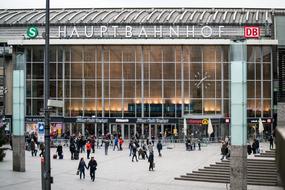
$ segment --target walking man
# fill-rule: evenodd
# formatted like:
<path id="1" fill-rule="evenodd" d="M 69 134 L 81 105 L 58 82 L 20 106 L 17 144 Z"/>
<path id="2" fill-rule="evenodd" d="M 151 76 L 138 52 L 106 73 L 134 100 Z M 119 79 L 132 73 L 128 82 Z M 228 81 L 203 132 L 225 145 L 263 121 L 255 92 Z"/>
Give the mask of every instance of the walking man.
<path id="1" fill-rule="evenodd" d="M 94 182 L 95 178 L 95 172 L 97 168 L 97 163 L 95 159 L 93 158 L 95 157 L 91 157 L 91 159 L 88 164 L 88 168 L 90 169 L 90 176 L 92 181 Z"/>
<path id="2" fill-rule="evenodd" d="M 160 139 L 157 144 L 157 147 L 160 158 L 162 155 L 161 156 L 162 145 Z"/>
<path id="3" fill-rule="evenodd" d="M 115 136 L 114 143 L 114 144 L 113 150 L 114 152 L 116 147 L 118 151 L 119 149 L 118 145 L 118 141 L 119 141 L 117 136 Z"/>
<path id="4" fill-rule="evenodd" d="M 132 148 L 133 153 L 132 162 L 134 162 L 134 158 L 136 158 L 137 163 L 138 162 L 137 153 L 137 147 L 135 143 L 133 143 Z"/>

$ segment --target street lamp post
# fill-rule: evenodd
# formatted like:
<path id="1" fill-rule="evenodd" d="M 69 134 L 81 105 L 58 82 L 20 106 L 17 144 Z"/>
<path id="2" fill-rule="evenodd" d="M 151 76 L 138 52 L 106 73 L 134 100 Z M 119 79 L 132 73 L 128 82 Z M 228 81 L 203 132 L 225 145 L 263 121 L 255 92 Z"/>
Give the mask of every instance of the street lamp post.
<path id="1" fill-rule="evenodd" d="M 44 103 L 45 123 L 45 146 L 44 167 L 44 190 L 50 190 L 51 188 L 51 181 L 52 183 L 50 164 L 50 135 L 49 114 L 48 104 L 49 94 L 49 45 L 49 12 L 50 4 L 49 0 L 46 0 L 46 8 L 45 29 L 45 51 L 44 72 Z"/>

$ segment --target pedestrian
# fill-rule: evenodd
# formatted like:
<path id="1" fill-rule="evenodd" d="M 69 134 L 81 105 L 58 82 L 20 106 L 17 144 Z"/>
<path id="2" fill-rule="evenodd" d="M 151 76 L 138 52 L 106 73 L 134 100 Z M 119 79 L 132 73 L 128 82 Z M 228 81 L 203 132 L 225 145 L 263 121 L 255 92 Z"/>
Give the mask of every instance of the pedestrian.
<path id="1" fill-rule="evenodd" d="M 247 151 L 248 155 L 251 155 L 252 151 L 252 148 L 250 144 L 248 143 L 247 147 Z"/>
<path id="2" fill-rule="evenodd" d="M 133 155 L 132 154 L 132 150 L 133 140 L 132 138 L 129 142 L 129 156 Z"/>
<path id="3" fill-rule="evenodd" d="M 85 168 L 88 169 L 85 162 L 83 156 L 80 160 L 78 167 L 79 174 L 80 176 L 80 180 L 82 177 L 82 173 L 83 175 L 83 179 L 85 179 Z"/>
<path id="4" fill-rule="evenodd" d="M 155 139 L 154 135 L 153 137 L 152 135 L 151 140 L 153 145 L 154 145 Z"/>
<path id="5" fill-rule="evenodd" d="M 160 139 L 157 144 L 157 148 L 159 155 L 159 157 L 163 156 L 161 155 L 162 145 Z"/>
<path id="6" fill-rule="evenodd" d="M 86 143 L 87 159 L 89 159 L 89 158 L 91 151 L 91 145 L 89 141 Z"/>
<path id="7" fill-rule="evenodd" d="M 149 153 L 152 152 L 153 152 L 153 145 L 150 141 L 148 147 Z"/>
<path id="8" fill-rule="evenodd" d="M 90 141 L 92 152 L 93 153 L 95 153 L 95 143 L 96 141 L 94 136 L 92 134 Z"/>
<path id="9" fill-rule="evenodd" d="M 39 155 L 40 157 L 44 157 L 44 151 L 45 147 L 43 143 L 41 143 L 40 146 L 41 153 Z"/>
<path id="10" fill-rule="evenodd" d="M 134 162 L 134 158 L 136 158 L 137 163 L 138 162 L 137 153 L 137 145 L 134 143 L 133 142 L 132 149 L 132 154 L 133 154 L 132 158 L 132 162 Z"/>
<path id="11" fill-rule="evenodd" d="M 36 142 L 35 144 L 34 155 L 37 156 L 38 148 L 38 146 Z"/>
<path id="12" fill-rule="evenodd" d="M 113 150 L 114 152 L 116 147 L 118 151 L 119 150 L 118 143 L 119 140 L 118 139 L 117 134 L 114 139 L 114 143 Z"/>
<path id="13" fill-rule="evenodd" d="M 154 156 L 153 152 L 150 152 L 148 159 L 149 165 L 149 171 L 153 170 L 152 171 L 155 169 L 154 168 Z"/>
<path id="14" fill-rule="evenodd" d="M 63 159 L 63 148 L 61 144 L 60 144 L 57 146 L 57 150 L 56 151 L 58 155 L 59 159 Z"/>
<path id="15" fill-rule="evenodd" d="M 76 146 L 74 140 L 70 140 L 70 144 L 69 148 L 71 153 L 71 160 L 75 159 L 74 158 L 74 154 L 76 150 Z M 71 139 L 73 139 L 72 137 Z"/>
<path id="16" fill-rule="evenodd" d="M 199 152 L 201 149 L 201 142 L 199 138 L 198 140 L 198 144 Z"/>
<path id="17" fill-rule="evenodd" d="M 97 168 L 97 163 L 95 159 L 93 158 L 95 157 L 91 157 L 91 159 L 88 164 L 88 168 L 90 169 L 90 176 L 92 181 L 94 182 L 95 178 L 95 172 Z"/>
<path id="18" fill-rule="evenodd" d="M 108 155 L 108 151 L 109 145 L 110 143 L 108 138 L 105 138 L 104 142 L 105 148 L 105 155 Z"/>
<path id="19" fill-rule="evenodd" d="M 32 158 L 35 154 L 35 143 L 33 139 L 31 141 L 31 147 L 30 145 L 31 149 L 31 152 Z"/>
<path id="20" fill-rule="evenodd" d="M 226 157 L 227 157 L 228 152 L 227 143 L 226 142 L 222 142 L 221 152 L 222 156 L 221 160 L 222 160 Z"/>
<path id="21" fill-rule="evenodd" d="M 273 149 L 273 144 L 274 140 L 272 135 L 270 135 L 269 139 L 270 145 L 270 149 Z"/>
<path id="22" fill-rule="evenodd" d="M 122 152 L 123 148 L 122 150 L 122 144 L 123 146 L 124 141 L 121 136 L 119 139 L 119 148 Z"/>

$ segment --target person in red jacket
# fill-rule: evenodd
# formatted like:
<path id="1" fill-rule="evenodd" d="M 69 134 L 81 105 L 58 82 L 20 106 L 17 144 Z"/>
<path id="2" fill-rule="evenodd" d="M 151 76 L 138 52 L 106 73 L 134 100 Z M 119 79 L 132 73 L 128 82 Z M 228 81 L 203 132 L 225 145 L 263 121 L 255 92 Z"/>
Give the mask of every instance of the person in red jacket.
<path id="1" fill-rule="evenodd" d="M 119 145 L 121 151 L 122 149 L 122 145 L 124 141 L 121 136 L 119 139 Z"/>
<path id="2" fill-rule="evenodd" d="M 90 155 L 91 149 L 91 144 L 89 140 L 86 145 L 87 154 L 87 158 L 88 160 Z"/>

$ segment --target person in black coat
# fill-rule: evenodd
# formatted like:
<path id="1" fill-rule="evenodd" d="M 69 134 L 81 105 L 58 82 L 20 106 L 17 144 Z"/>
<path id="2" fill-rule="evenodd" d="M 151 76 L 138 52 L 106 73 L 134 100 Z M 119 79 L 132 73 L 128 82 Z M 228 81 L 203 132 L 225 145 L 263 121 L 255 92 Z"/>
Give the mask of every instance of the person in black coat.
<path id="1" fill-rule="evenodd" d="M 62 159 L 63 155 L 62 157 L 63 152 L 63 148 L 61 144 L 60 143 L 57 147 L 57 151 L 56 152 L 58 153 L 59 159 Z"/>
<path id="2" fill-rule="evenodd" d="M 133 143 L 132 148 L 132 152 L 133 154 L 132 158 L 132 162 L 134 162 L 134 158 L 136 158 L 137 163 L 138 162 L 137 153 L 137 147 L 136 143 Z"/>
<path id="3" fill-rule="evenodd" d="M 162 155 L 161 156 L 162 145 L 160 139 L 157 144 L 157 147 L 160 158 Z"/>
<path id="4" fill-rule="evenodd" d="M 274 140 L 272 134 L 269 138 L 270 145 L 270 149 L 273 149 L 273 144 Z"/>
<path id="5" fill-rule="evenodd" d="M 85 162 L 83 156 L 80 160 L 78 167 L 78 169 L 80 176 L 80 180 L 82 177 L 82 173 L 83 175 L 83 179 L 85 179 L 85 168 L 88 169 Z"/>
<path id="6" fill-rule="evenodd" d="M 95 171 L 97 168 L 97 163 L 95 159 L 93 158 L 95 157 L 91 157 L 91 159 L 88 164 L 88 168 L 90 169 L 90 176 L 92 181 L 94 182 L 95 178 Z"/>
<path id="7" fill-rule="evenodd" d="M 69 147 L 71 154 L 71 160 L 75 159 L 74 158 L 74 155 L 76 150 L 76 146 L 74 141 L 70 141 L 70 147 Z"/>
<path id="8" fill-rule="evenodd" d="M 148 159 L 149 165 L 149 171 L 153 170 L 152 171 L 155 169 L 154 168 L 154 156 L 153 152 L 150 152 Z"/>

